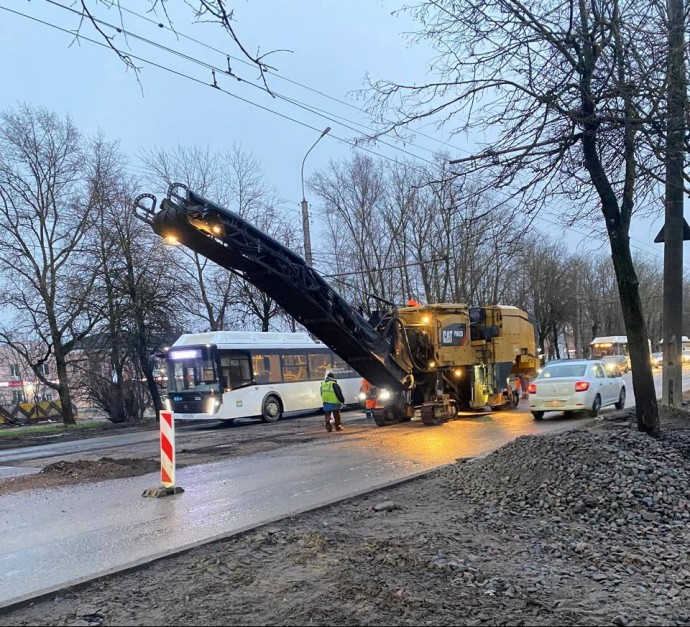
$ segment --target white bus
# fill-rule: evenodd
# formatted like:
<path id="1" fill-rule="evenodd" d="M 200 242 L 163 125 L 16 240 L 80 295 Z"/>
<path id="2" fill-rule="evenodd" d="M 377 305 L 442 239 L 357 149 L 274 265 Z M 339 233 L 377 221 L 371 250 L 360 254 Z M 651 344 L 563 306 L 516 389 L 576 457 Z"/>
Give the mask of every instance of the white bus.
<path id="1" fill-rule="evenodd" d="M 591 354 L 591 358 L 600 360 L 605 363 L 611 363 L 616 365 L 618 369 L 624 372 L 628 372 L 631 367 L 631 362 L 629 354 L 627 336 L 605 336 L 594 338 L 590 344 Z M 652 354 L 651 345 L 651 340 L 648 339 L 650 359 Z"/>
<path id="2" fill-rule="evenodd" d="M 359 405 L 359 394 L 362 377 L 323 344 L 315 342 L 305 333 L 211 332 L 183 335 L 168 349 L 166 357 L 168 369 L 168 402 L 177 420 L 215 420 L 230 421 L 238 418 L 259 417 L 266 422 L 275 422 L 287 413 L 315 410 L 321 407 L 320 384 L 327 372 L 333 372 L 343 392 L 346 405 Z"/>

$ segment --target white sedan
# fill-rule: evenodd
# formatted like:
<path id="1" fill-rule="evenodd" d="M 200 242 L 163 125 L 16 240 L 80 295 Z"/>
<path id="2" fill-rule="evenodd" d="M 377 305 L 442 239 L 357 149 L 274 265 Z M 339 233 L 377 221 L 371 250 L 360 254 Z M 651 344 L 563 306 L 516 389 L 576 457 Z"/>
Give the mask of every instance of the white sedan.
<path id="1" fill-rule="evenodd" d="M 613 405 L 618 409 L 623 409 L 625 405 L 626 393 L 623 377 L 614 369 L 607 369 L 604 363 L 599 361 L 579 360 L 564 360 L 547 364 L 535 380 L 528 386 L 530 410 L 536 420 L 541 420 L 546 411 L 586 411 L 595 418 L 603 406 Z"/>

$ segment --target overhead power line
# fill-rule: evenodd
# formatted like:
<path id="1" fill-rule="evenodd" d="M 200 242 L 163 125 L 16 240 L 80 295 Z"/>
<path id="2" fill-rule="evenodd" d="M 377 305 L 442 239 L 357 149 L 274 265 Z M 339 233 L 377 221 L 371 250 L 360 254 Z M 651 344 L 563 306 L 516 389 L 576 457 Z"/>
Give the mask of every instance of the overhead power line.
<path id="1" fill-rule="evenodd" d="M 135 16 L 162 29 L 170 31 L 176 36 L 187 40 L 239 63 L 256 69 L 254 65 L 246 60 L 232 55 L 207 43 L 188 35 L 183 32 L 131 9 L 120 7 L 122 11 Z M 290 78 L 272 70 L 268 70 L 264 73 L 288 83 L 309 91 L 322 97 L 345 106 L 353 110 L 363 113 L 374 122 L 375 118 L 370 112 L 349 102 L 326 93 L 320 90 Z M 425 133 L 419 130 L 412 130 L 415 134 L 462 153 L 471 154 L 470 152 L 446 141 Z M 382 117 L 383 121 L 389 124 L 396 124 L 391 120 Z M 434 152 L 416 144 L 412 143 L 416 147 Z"/>
<path id="2" fill-rule="evenodd" d="M 65 5 L 55 0 L 44 0 L 50 4 L 72 13 L 84 19 L 89 19 L 126 36 L 137 40 L 210 70 L 215 84 L 216 80 L 216 74 L 229 76 L 240 82 L 311 113 L 361 135 L 362 131 L 352 127 L 353 124 L 368 132 L 373 130 L 368 126 L 292 98 L 273 90 L 269 91 L 266 87 L 247 80 L 235 74 L 228 65 L 227 69 L 212 64 L 128 30 Z M 436 165 L 435 162 L 394 144 L 378 139 L 376 142 L 432 165 Z M 427 151 L 432 154 L 436 154 L 433 150 L 415 145 L 416 148 Z"/>
<path id="3" fill-rule="evenodd" d="M 322 129 L 233 93 L 219 86 L 213 73 L 214 83 L 209 83 L 180 71 L 140 56 L 128 53 L 129 57 L 146 64 L 161 69 L 177 76 L 214 89 L 231 97 L 314 131 L 321 133 Z M 238 79 L 244 83 L 264 91 L 268 90 L 229 73 L 225 70 L 186 54 L 168 47 L 104 21 L 97 20 L 102 24 L 170 53 L 218 73 Z M 98 46 L 109 49 L 109 45 L 33 16 L 0 5 L 0 9 L 36 22 Z M 329 137 L 355 148 L 400 165 L 405 165 L 425 174 L 425 170 L 401 162 L 387 155 L 378 152 L 356 142 L 330 133 Z M 226 53 L 156 22 L 129 9 L 122 8 L 127 12 L 146 20 L 192 41 L 229 57 Z M 317 112 L 321 110 L 279 94 L 279 98 L 332 121 L 356 132 L 359 131 Z M 554 225 L 583 237 L 592 235 L 558 223 L 537 214 L 536 219 Z M 329 96 L 302 84 L 269 71 L 272 75 L 296 84 L 361 111 L 364 110 Z M 427 163 L 435 165 L 435 163 L 387 142 L 380 142 Z M 663 254 L 649 251 L 640 246 L 631 243 L 631 247 L 657 259 L 663 259 Z M 51 4 L 86 18 L 86 14 L 52 0 L 45 0 Z M 251 66 L 247 61 L 235 57 L 230 58 Z M 508 193 L 496 189 L 507 199 L 511 199 Z M 648 244 L 631 237 L 631 241 L 640 241 L 644 246 Z M 359 123 L 353 122 L 359 126 L 370 129 Z M 447 144 L 457 151 L 457 147 Z M 689 270 L 688 266 L 683 266 Z"/>
<path id="4" fill-rule="evenodd" d="M 321 275 L 325 278 L 336 278 L 340 277 L 367 274 L 373 272 L 379 272 L 403 268 L 412 266 L 416 266 L 434 263 L 442 261 L 446 261 L 451 258 L 447 256 L 415 262 L 411 262 L 389 266 L 378 268 L 371 270 L 363 270 L 346 272 L 327 275 Z"/>
<path id="5" fill-rule="evenodd" d="M 221 87 L 216 83 L 209 83 L 180 71 L 138 55 L 127 53 L 128 57 L 140 62 L 160 69 L 195 83 L 209 87 L 228 96 L 314 131 L 321 133 L 323 129 L 317 127 L 238 95 Z M 387 155 L 383 154 L 345 138 L 329 133 L 329 137 L 362 151 L 369 153 L 398 165 L 405 165 L 424 173 L 422 168 L 405 164 Z M 41 24 L 69 35 L 75 38 L 75 32 L 52 23 L 1 5 L 0 9 Z M 110 50 L 110 46 L 104 43 L 80 34 L 76 35 L 78 39 Z"/>

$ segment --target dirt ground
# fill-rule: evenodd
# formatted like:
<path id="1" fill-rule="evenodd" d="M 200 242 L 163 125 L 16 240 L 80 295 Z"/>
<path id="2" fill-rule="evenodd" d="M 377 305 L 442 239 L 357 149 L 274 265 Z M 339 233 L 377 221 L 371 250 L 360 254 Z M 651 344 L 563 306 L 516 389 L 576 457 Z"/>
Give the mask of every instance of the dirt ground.
<path id="1" fill-rule="evenodd" d="M 618 595 L 587 576 L 587 558 L 555 552 L 552 547 L 562 540 L 562 528 L 545 527 L 541 521 L 514 517 L 494 523 L 492 510 L 453 501 L 443 471 L 390 490 L 295 518 L 244 536 L 206 546 L 186 554 L 163 560 L 144 569 L 97 582 L 7 615 L 0 614 L 0 625 L 414 625 L 589 625 L 626 624 L 628 616 L 644 618 L 650 598 L 642 594 L 632 604 L 627 593 Z"/>
<path id="2" fill-rule="evenodd" d="M 86 483 L 130 477 L 157 471 L 160 467 L 160 459 L 140 459 L 126 458 L 116 459 L 103 457 L 97 460 L 62 461 L 47 465 L 38 474 L 26 475 L 0 480 L 0 495 L 23 490 L 51 488 L 79 483 Z M 182 463 L 177 467 L 183 467 Z"/>
<path id="3" fill-rule="evenodd" d="M 288 520 L 256 532 L 213 544 L 153 564 L 138 571 L 106 579 L 6 615 L 0 611 L 0 625 L 369 625 L 455 625 L 506 624 L 521 625 L 609 624 L 617 616 L 616 599 L 607 597 L 595 582 L 588 582 L 586 591 L 571 589 L 562 573 L 567 565 L 544 550 L 544 545 L 554 541 L 553 532 L 540 532 L 539 521 L 511 520 L 512 536 L 492 530 L 490 511 L 453 500 L 450 506 L 447 480 L 443 471 L 391 489 Z M 553 572 L 547 585 L 535 583 L 536 572 Z"/>

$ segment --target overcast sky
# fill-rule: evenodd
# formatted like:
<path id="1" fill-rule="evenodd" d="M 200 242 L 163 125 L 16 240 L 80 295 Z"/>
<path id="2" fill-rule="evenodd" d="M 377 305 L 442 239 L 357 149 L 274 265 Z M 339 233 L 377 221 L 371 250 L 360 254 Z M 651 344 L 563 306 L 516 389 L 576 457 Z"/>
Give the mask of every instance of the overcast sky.
<path id="1" fill-rule="evenodd" d="M 220 75 L 218 85 L 253 104 L 236 99 L 208 86 L 212 81 L 211 70 L 136 40 L 129 39 L 131 53 L 192 77 L 199 83 L 141 62 L 140 85 L 113 52 L 88 42 L 76 43 L 70 35 L 0 9 L 0 56 L 3 60 L 3 88 L 0 92 L 0 110 L 24 101 L 45 106 L 72 117 L 77 126 L 87 134 L 102 130 L 108 138 L 120 140 L 123 150 L 134 159 L 141 148 L 204 145 L 222 151 L 238 143 L 262 162 L 267 180 L 275 186 L 287 209 L 298 215 L 301 196 L 300 165 L 307 150 L 327 125 L 333 129 L 308 156 L 304 177 L 334 160 L 351 154 L 352 148 L 336 138 L 353 139 L 358 134 L 342 125 L 372 127 L 351 93 L 363 87 L 365 75 L 408 82 L 422 81 L 428 71 L 431 51 L 418 46 L 410 47 L 400 33 L 415 28 L 409 17 L 390 15 L 403 1 L 379 0 L 239 0 L 233 3 L 240 39 L 251 50 L 288 49 L 271 57 L 279 76 L 268 76 L 271 90 L 328 113 L 320 115 L 275 98 L 255 86 Z M 217 67 L 226 67 L 225 56 L 126 12 L 123 25 L 130 31 Z M 242 56 L 218 25 L 191 24 L 190 15 L 180 0 L 174 3 L 182 12 L 171 14 L 176 30 L 236 57 Z M 46 0 L 0 0 L 0 5 L 74 31 L 80 18 Z M 417 135 L 413 145 L 399 146 L 423 162 L 440 148 L 458 157 L 466 154 L 473 144 L 429 128 L 423 130 L 434 139 Z M 662 260 L 662 247 L 651 243 L 662 224 L 660 220 L 635 223 L 632 234 L 635 248 Z M 582 247 L 592 229 L 603 230 L 601 222 L 564 232 L 570 248 Z M 122 5 L 166 24 L 165 16 L 145 13 L 149 0 L 122 0 Z M 257 85 L 255 69 L 232 59 L 232 71 Z M 564 234 L 551 217 L 536 223 L 539 229 L 561 239 Z M 402 159 L 410 155 L 380 144 L 373 149 L 389 158 Z M 117 11 L 100 9 L 97 14 L 105 21 L 119 23 Z M 83 26 L 82 34 L 102 41 L 90 25 Z M 318 202 L 314 199 L 312 222 L 318 222 Z M 325 95 L 291 83 L 296 81 Z M 294 119 L 288 120 L 257 105 Z M 69 7 L 72 0 L 56 0 Z"/>

